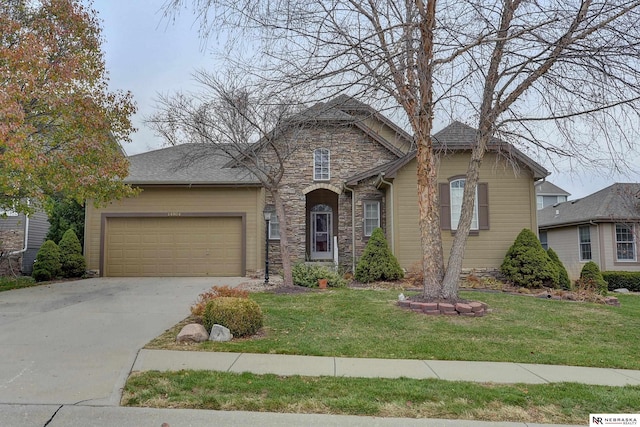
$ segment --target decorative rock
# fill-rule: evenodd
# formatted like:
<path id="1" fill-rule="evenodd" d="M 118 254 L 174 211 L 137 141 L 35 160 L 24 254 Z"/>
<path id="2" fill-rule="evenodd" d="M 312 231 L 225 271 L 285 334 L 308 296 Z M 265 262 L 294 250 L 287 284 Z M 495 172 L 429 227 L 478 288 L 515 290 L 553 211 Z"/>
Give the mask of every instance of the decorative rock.
<path id="1" fill-rule="evenodd" d="M 210 337 L 203 325 L 194 323 L 184 326 L 178 335 L 176 341 L 179 343 L 187 343 L 192 342 L 197 343 L 205 341 Z"/>
<path id="2" fill-rule="evenodd" d="M 486 310 L 482 303 L 473 301 L 468 304 L 471 308 L 473 312 L 478 312 Z"/>
<path id="3" fill-rule="evenodd" d="M 411 305 L 411 301 L 407 300 L 399 300 L 398 303 L 399 306 L 405 308 L 410 308 Z"/>
<path id="4" fill-rule="evenodd" d="M 229 329 L 221 325 L 214 324 L 209 338 L 210 341 L 223 342 L 230 341 L 233 337 Z"/>
<path id="5" fill-rule="evenodd" d="M 614 297 L 606 297 L 605 300 L 605 304 L 615 306 L 620 306 L 620 302 L 619 302 L 618 298 Z"/>
<path id="6" fill-rule="evenodd" d="M 414 310 L 417 310 L 422 311 L 423 302 L 413 302 L 413 300 L 410 304 L 410 308 Z"/>
<path id="7" fill-rule="evenodd" d="M 618 288 L 620 289 L 616 289 L 612 292 L 621 293 L 629 293 L 630 291 L 626 288 Z"/>
<path id="8" fill-rule="evenodd" d="M 423 306 L 423 310 L 424 312 L 431 311 L 439 312 L 438 305 L 438 303 L 424 303 Z"/>

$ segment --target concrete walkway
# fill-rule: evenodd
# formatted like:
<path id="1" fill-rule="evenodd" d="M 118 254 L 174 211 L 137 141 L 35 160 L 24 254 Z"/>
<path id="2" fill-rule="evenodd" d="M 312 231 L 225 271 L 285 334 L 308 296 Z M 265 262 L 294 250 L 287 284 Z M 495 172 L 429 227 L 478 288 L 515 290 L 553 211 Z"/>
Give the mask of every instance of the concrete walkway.
<path id="1" fill-rule="evenodd" d="M 559 382 L 574 382 L 595 385 L 617 386 L 640 385 L 640 370 L 611 369 L 500 362 L 484 362 L 421 360 L 375 359 L 262 354 L 202 352 L 184 351 L 151 350 L 142 349 L 133 366 L 133 371 L 176 371 L 185 369 L 222 371 L 227 372 L 250 372 L 259 374 L 318 376 L 365 377 L 397 378 L 402 377 L 421 379 L 439 379 L 457 381 L 540 384 Z"/>

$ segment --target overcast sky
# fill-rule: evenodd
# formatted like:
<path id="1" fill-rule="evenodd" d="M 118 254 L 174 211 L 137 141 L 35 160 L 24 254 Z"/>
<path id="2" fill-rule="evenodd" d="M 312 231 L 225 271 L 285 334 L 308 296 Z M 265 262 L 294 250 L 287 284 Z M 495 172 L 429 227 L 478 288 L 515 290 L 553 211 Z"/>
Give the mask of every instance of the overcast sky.
<path id="1" fill-rule="evenodd" d="M 110 76 L 111 90 L 128 90 L 132 92 L 139 110 L 134 119 L 134 124 L 138 131 L 132 135 L 132 142 L 125 145 L 126 153 L 131 155 L 163 147 L 163 141 L 144 125 L 143 118 L 154 112 L 154 101 L 158 93 L 168 93 L 196 88 L 191 77 L 194 70 L 203 68 L 212 69 L 218 66 L 210 53 L 202 50 L 193 15 L 188 11 L 184 11 L 176 22 L 170 22 L 163 18 L 160 9 L 165 0 L 95 0 L 93 6 L 102 22 L 106 65 Z M 640 165 L 636 166 L 636 171 L 623 175 L 612 175 L 606 171 L 591 170 L 571 173 L 567 165 L 559 165 L 559 172 L 547 161 L 536 159 L 553 173 L 547 179 L 572 194 L 571 199 L 583 197 L 616 182 L 640 182 Z M 208 48 L 216 48 L 216 41 L 208 41 Z"/>

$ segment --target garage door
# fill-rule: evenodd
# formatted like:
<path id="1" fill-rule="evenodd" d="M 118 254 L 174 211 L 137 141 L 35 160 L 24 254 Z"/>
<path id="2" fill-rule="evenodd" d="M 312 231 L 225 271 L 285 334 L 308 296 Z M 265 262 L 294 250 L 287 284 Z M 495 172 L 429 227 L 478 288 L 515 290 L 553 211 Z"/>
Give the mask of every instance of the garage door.
<path id="1" fill-rule="evenodd" d="M 106 244 L 104 266 L 106 276 L 148 276 L 242 276 L 242 218 L 211 217 L 118 218 L 107 218 L 105 234 Z"/>

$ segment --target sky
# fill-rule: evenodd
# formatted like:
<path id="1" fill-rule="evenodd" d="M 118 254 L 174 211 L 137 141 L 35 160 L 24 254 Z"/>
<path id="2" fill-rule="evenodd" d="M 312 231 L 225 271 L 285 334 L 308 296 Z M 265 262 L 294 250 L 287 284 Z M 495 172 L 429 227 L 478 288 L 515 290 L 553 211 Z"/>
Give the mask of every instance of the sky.
<path id="1" fill-rule="evenodd" d="M 174 22 L 162 17 L 161 7 L 166 0 L 94 0 L 93 6 L 102 22 L 106 66 L 109 72 L 111 90 L 131 91 L 139 110 L 133 118 L 134 125 L 138 130 L 131 136 L 132 142 L 124 145 L 127 154 L 131 155 L 164 147 L 164 141 L 144 125 L 144 119 L 155 112 L 155 100 L 159 94 L 168 94 L 183 90 L 187 91 L 197 89 L 192 77 L 194 71 L 200 69 L 214 69 L 221 66 L 210 52 L 218 46 L 215 40 L 207 40 L 207 49 L 202 49 L 203 43 L 199 38 L 194 15 L 188 10 L 184 10 Z M 615 182 L 640 182 L 640 164 L 635 171 L 624 174 L 618 174 L 593 168 L 579 171 L 571 171 L 567 164 L 556 164 L 557 170 L 550 162 L 543 159 L 535 159 L 553 173 L 546 179 L 572 194 L 570 200 L 586 196 Z"/>

